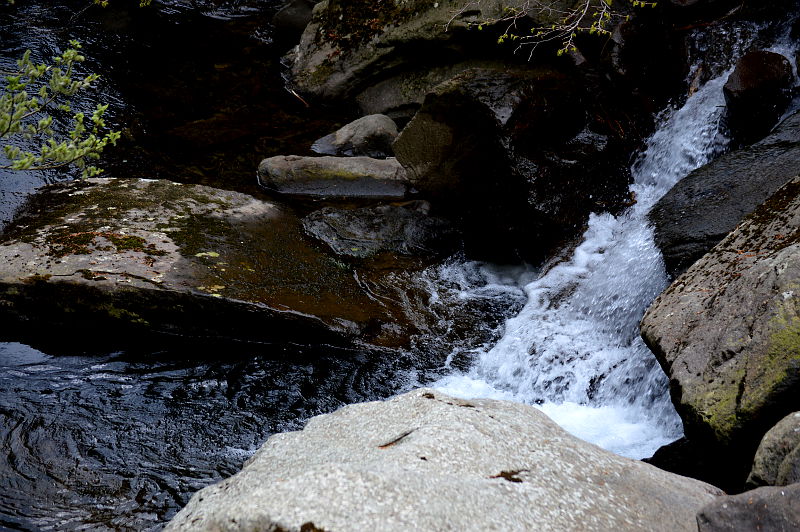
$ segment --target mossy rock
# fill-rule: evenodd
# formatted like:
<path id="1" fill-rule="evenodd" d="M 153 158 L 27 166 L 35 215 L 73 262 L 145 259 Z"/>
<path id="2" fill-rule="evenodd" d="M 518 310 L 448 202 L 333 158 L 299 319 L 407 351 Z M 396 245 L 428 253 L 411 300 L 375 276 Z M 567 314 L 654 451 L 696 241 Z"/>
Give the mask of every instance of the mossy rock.
<path id="1" fill-rule="evenodd" d="M 386 344 L 403 341 L 395 338 L 365 338 L 364 330 L 381 330 L 375 322 L 391 324 L 393 330 L 406 328 L 402 312 L 374 302 L 357 283 L 350 268 L 316 248 L 303 234 L 299 221 L 276 206 L 243 194 L 208 187 L 153 180 L 92 179 L 84 181 L 44 187 L 7 229 L 0 247 L 0 310 L 6 323 L 17 322 L 31 329 L 60 326 L 87 331 L 94 335 L 155 333 L 194 337 L 258 341 L 340 342 L 356 337 Z"/>
<path id="2" fill-rule="evenodd" d="M 800 407 L 800 178 L 795 178 L 756 210 L 733 232 L 673 283 L 652 305 L 642 321 L 642 334 L 671 378 L 673 399 L 684 420 L 687 436 L 707 442 L 714 448 L 738 455 L 745 462 L 729 466 L 735 468 L 748 467 L 761 436 L 782 417 Z"/>

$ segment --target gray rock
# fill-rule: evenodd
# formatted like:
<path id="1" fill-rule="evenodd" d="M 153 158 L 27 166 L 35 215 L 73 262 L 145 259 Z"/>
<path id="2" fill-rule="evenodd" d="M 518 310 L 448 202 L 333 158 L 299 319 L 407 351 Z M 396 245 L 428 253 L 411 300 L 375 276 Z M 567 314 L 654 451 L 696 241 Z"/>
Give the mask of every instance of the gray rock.
<path id="1" fill-rule="evenodd" d="M 347 270 L 305 240 L 299 222 L 272 204 L 242 194 L 205 187 L 150 180 L 94 179 L 44 188 L 5 231 L 0 247 L 0 320 L 33 329 L 61 327 L 88 332 L 87 343 L 99 336 L 160 334 L 258 341 L 340 342 L 373 327 L 376 320 L 394 324 L 399 330 L 409 326 L 402 310 L 373 300 Z"/>
<path id="2" fill-rule="evenodd" d="M 467 33 L 469 26 L 503 16 L 508 3 L 498 0 L 480 0 L 467 5 L 460 0 L 443 0 L 436 2 L 425 0 L 410 0 L 399 3 L 385 3 L 345 0 L 325 0 L 314 8 L 312 20 L 304 32 L 297 50 L 292 57 L 291 75 L 296 89 L 300 92 L 319 97 L 339 99 L 355 95 L 365 88 L 401 71 L 412 69 L 423 60 L 427 66 L 451 64 L 461 44 L 479 37 L 476 32 Z M 575 0 L 556 0 L 552 10 L 532 10 L 531 14 L 539 25 L 549 25 L 561 19 L 560 11 L 575 4 Z"/>
<path id="3" fill-rule="evenodd" d="M 400 205 L 385 205 L 355 209 L 340 209 L 329 207 L 313 212 L 302 221 L 307 232 L 327 245 L 338 255 L 362 258 L 371 257 L 381 252 L 388 252 L 429 257 L 440 256 L 455 251 L 459 241 L 452 227 L 445 220 L 429 216 L 430 205 L 422 200 Z"/>
<path id="4" fill-rule="evenodd" d="M 663 252 L 668 272 L 673 276 L 679 275 L 733 230 L 741 220 L 787 182 L 800 173 L 800 113 L 795 113 L 776 128 L 774 132 L 757 144 L 726 154 L 692 173 L 677 184 L 656 204 L 649 216 L 655 228 L 656 243 Z"/>
<path id="5" fill-rule="evenodd" d="M 750 144 L 764 137 L 770 131 L 785 112 L 791 100 L 791 90 L 794 84 L 794 77 L 791 64 L 787 58 L 780 54 L 766 51 L 751 51 L 740 58 L 723 88 L 727 107 L 727 123 L 734 141 L 739 144 Z"/>
<path id="6" fill-rule="evenodd" d="M 783 419 L 766 433 L 757 450 L 752 469 L 747 481 L 747 485 L 752 488 L 763 486 L 783 486 L 800 482 L 800 412 L 794 412 Z"/>
<path id="7" fill-rule="evenodd" d="M 670 377 L 673 400 L 684 422 L 687 437 L 707 444 L 708 453 L 735 456 L 737 461 L 728 464 L 729 469 L 749 467 L 758 442 L 768 428 L 797 407 L 800 394 L 800 178 L 796 178 L 782 188 L 740 224 L 738 228 L 675 281 L 649 308 L 641 324 L 642 335 Z"/>
<path id="8" fill-rule="evenodd" d="M 367 157 L 328 157 L 276 156 L 262 160 L 258 169 L 258 179 L 260 184 L 268 189 L 282 194 L 336 197 L 370 197 L 401 198 L 405 196 L 407 189 L 406 173 L 400 164 L 393 158 L 380 160 Z"/>
<path id="9" fill-rule="evenodd" d="M 237 475 L 198 492 L 165 530 L 327 530 L 346 531 L 471 530 L 694 531 L 696 511 L 722 493 L 717 488 L 612 454 L 570 435 L 532 406 L 502 401 L 453 399 L 435 390 L 421 389 L 385 401 L 351 405 L 331 414 L 312 418 L 303 431 L 273 435 Z"/>
<path id="10" fill-rule="evenodd" d="M 702 509 L 697 516 L 698 532 L 745 532 L 756 531 L 779 532 L 795 532 L 800 529 L 800 483 L 784 487 L 764 487 L 737 495 L 721 497 Z"/>
<path id="11" fill-rule="evenodd" d="M 319 139 L 310 147 L 314 152 L 325 155 L 342 156 L 364 156 L 376 158 L 384 158 L 393 156 L 392 144 L 398 135 L 397 127 L 394 121 L 387 116 L 379 114 L 372 114 L 358 119 L 344 126 L 335 132 Z"/>

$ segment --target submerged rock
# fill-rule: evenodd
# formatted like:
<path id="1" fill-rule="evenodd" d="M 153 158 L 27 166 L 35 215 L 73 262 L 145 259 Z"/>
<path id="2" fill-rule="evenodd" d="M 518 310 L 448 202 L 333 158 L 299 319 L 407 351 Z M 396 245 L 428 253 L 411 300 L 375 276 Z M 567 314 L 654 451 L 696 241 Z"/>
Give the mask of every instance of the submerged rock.
<path id="1" fill-rule="evenodd" d="M 674 282 L 653 304 L 644 316 L 641 327 L 643 338 L 653 351 L 670 378 L 672 398 L 683 420 L 687 437 L 704 446 L 709 456 L 723 462 L 741 486 L 761 436 L 782 417 L 799 408 L 800 388 L 800 178 L 796 178 L 782 188 L 752 214 L 732 233 Z"/>
<path id="2" fill-rule="evenodd" d="M 421 389 L 384 401 L 347 406 L 334 413 L 310 419 L 303 431 L 273 435 L 237 475 L 197 493 L 166 530 L 397 530 L 504 530 L 663 531 L 696 530 L 695 512 L 722 493 L 712 486 L 665 472 L 640 462 L 624 458 L 573 437 L 532 406 L 503 401 L 454 399 L 431 389 Z"/>
<path id="3" fill-rule="evenodd" d="M 766 433 L 759 445 L 747 483 L 749 487 L 770 486 L 783 486 L 800 482 L 800 412 L 793 412 L 784 418 Z"/>
<path id="4" fill-rule="evenodd" d="M 338 255 L 362 258 L 371 257 L 381 252 L 389 252 L 428 257 L 445 255 L 456 251 L 459 242 L 458 236 L 447 221 L 429 215 L 430 205 L 422 200 L 399 205 L 384 205 L 354 209 L 338 209 L 330 206 L 314 212 L 303 219 L 303 225 L 307 232 L 326 244 Z"/>
<path id="5" fill-rule="evenodd" d="M 733 496 L 720 497 L 701 510 L 697 516 L 698 532 L 766 531 L 771 532 L 792 532 L 800 530 L 800 483 L 785 487 L 764 487 Z"/>
<path id="6" fill-rule="evenodd" d="M 791 64 L 787 58 L 780 54 L 766 51 L 752 51 L 740 58 L 734 70 L 723 87 L 727 108 L 727 123 L 735 142 L 741 144 L 749 144 L 761 139 L 770 131 L 787 109 L 791 99 L 791 90 L 794 84 L 794 77 Z"/>
<path id="7" fill-rule="evenodd" d="M 284 194 L 306 196 L 403 198 L 406 194 L 408 186 L 404 169 L 395 159 L 375 159 L 368 157 L 329 157 L 275 156 L 263 160 L 258 167 L 258 176 L 259 184 L 272 191 Z"/>
<path id="8" fill-rule="evenodd" d="M 346 156 L 363 156 L 377 158 L 385 158 L 393 155 L 392 145 L 398 134 L 397 127 L 394 121 L 387 116 L 379 114 L 373 114 L 358 119 L 344 126 L 335 132 L 319 139 L 312 146 L 312 150 L 323 155 Z"/>
<path id="9" fill-rule="evenodd" d="M 653 208 L 649 217 L 655 228 L 656 243 L 663 253 L 668 273 L 673 276 L 679 275 L 733 230 L 740 221 L 796 175 L 800 175 L 800 113 L 796 113 L 787 119 L 770 135 L 756 144 L 727 154 L 691 173 L 671 189 Z"/>
<path id="10" fill-rule="evenodd" d="M 381 322 L 402 329 L 405 323 L 401 311 L 375 302 L 353 278 L 351 271 L 305 242 L 299 223 L 274 205 L 240 193 L 164 181 L 109 179 L 95 179 L 46 187 L 7 229 L 0 247 L 0 311 L 5 319 L 32 329 L 60 327 L 91 331 L 87 343 L 99 336 L 130 336 L 153 333 L 194 337 L 262 341 L 334 342 L 357 336 Z"/>

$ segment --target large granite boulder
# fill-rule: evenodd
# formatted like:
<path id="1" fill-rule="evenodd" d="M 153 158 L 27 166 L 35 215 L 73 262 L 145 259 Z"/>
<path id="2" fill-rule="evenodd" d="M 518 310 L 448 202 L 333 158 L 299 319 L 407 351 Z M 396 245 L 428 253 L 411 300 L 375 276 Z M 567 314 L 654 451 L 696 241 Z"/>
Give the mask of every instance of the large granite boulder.
<path id="1" fill-rule="evenodd" d="M 733 496 L 720 497 L 698 512 L 697 519 L 698 532 L 736 532 L 740 531 L 793 532 L 800 530 L 800 483 L 784 487 L 764 487 Z"/>
<path id="2" fill-rule="evenodd" d="M 88 332 L 86 342 L 105 336 L 133 339 L 155 333 L 188 337 L 258 341 L 338 342 L 376 330 L 374 342 L 391 344 L 396 338 L 380 338 L 381 323 L 389 324 L 393 330 L 402 330 L 406 324 L 402 311 L 374 301 L 340 262 L 320 251 L 304 238 L 301 223 L 274 205 L 243 194 L 204 187 L 149 180 L 95 179 L 44 188 L 6 230 L 0 243 L 0 304 L 5 334 L 31 332 L 60 327 Z"/>
<path id="3" fill-rule="evenodd" d="M 402 2 L 376 2 L 369 0 L 323 0 L 314 9 L 312 19 L 302 36 L 298 49 L 292 56 L 291 74 L 294 87 L 300 92 L 323 98 L 338 99 L 354 96 L 360 91 L 402 70 L 415 69 L 410 65 L 425 66 L 448 64 L 459 61 L 470 41 L 488 41 L 481 32 L 467 32 L 471 26 L 504 16 L 508 4 L 500 0 L 483 0 L 467 3 L 457 0 L 443 0 L 436 2 L 425 0 L 409 0 Z M 547 26 L 560 20 L 562 11 L 577 4 L 577 0 L 555 0 L 551 9 L 531 10 L 531 14 L 539 25 Z M 487 35 L 489 44 L 495 38 Z"/>
<path id="4" fill-rule="evenodd" d="M 766 433 L 759 445 L 747 483 L 748 487 L 771 486 L 783 486 L 795 483 L 800 483 L 800 412 L 793 412 L 784 418 Z"/>
<path id="5" fill-rule="evenodd" d="M 718 489 L 603 450 L 570 435 L 532 406 L 496 400 L 457 400 L 431 389 L 421 389 L 384 401 L 347 406 L 334 413 L 312 418 L 303 431 L 273 435 L 237 475 L 198 492 L 165 530 L 328 530 L 345 531 L 470 530 L 695 531 L 695 512 L 721 494 Z"/>
<path id="6" fill-rule="evenodd" d="M 733 230 L 742 219 L 787 182 L 800 173 L 800 113 L 795 113 L 776 128 L 774 132 L 756 144 L 727 154 L 693 172 L 677 184 L 655 205 L 649 216 L 654 225 L 656 242 L 662 251 L 668 272 L 673 276 L 679 275 Z"/>
<path id="7" fill-rule="evenodd" d="M 750 144 L 766 136 L 785 112 L 791 100 L 794 77 L 791 64 L 787 58 L 780 54 L 767 51 L 751 51 L 740 58 L 723 88 L 727 107 L 727 124 L 733 139 L 738 144 Z"/>
<path id="8" fill-rule="evenodd" d="M 675 281 L 649 308 L 641 324 L 642 335 L 670 378 L 672 398 L 683 420 L 687 437 L 704 446 L 709 457 L 721 461 L 741 487 L 761 436 L 785 415 L 800 408 L 800 177 L 783 187 L 740 224 L 738 228 Z"/>
<path id="9" fill-rule="evenodd" d="M 271 191 L 296 196 L 404 198 L 408 189 L 405 171 L 395 158 L 383 159 L 374 159 L 370 157 L 307 157 L 291 156 L 275 156 L 262 160 L 258 168 L 258 184 Z"/>
<path id="10" fill-rule="evenodd" d="M 406 168 L 408 179 L 417 190 L 465 228 L 468 252 L 478 256 L 520 255 L 536 261 L 569 238 L 580 232 L 591 211 L 614 211 L 629 201 L 628 188 L 629 172 L 623 166 L 625 147 L 620 137 L 591 119 L 589 99 L 575 78 L 547 68 L 470 69 L 438 86 L 426 96 L 423 106 L 401 133 L 394 145 L 397 160 Z"/>

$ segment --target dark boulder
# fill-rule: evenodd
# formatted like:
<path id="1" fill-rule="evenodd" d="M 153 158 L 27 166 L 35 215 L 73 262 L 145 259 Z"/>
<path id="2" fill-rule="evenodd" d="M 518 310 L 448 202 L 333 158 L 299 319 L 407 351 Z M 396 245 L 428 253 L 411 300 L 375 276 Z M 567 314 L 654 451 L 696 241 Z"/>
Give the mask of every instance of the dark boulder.
<path id="1" fill-rule="evenodd" d="M 672 188 L 655 206 L 649 216 L 655 228 L 656 243 L 663 252 L 668 273 L 673 277 L 679 275 L 733 230 L 742 219 L 793 177 L 800 174 L 800 113 L 795 113 L 776 128 L 774 132 L 756 144 L 727 154 L 693 172 Z"/>
<path id="2" fill-rule="evenodd" d="M 430 258 L 444 255 L 454 252 L 458 246 L 458 236 L 446 220 L 429 216 L 430 205 L 422 200 L 395 205 L 384 205 L 354 209 L 342 209 L 327 207 L 312 213 L 303 219 L 303 226 L 308 233 L 326 244 L 338 255 L 348 257 L 365 258 L 374 256 L 382 252 L 388 252 Z"/>
<path id="3" fill-rule="evenodd" d="M 794 84 L 794 77 L 791 64 L 787 58 L 780 54 L 766 51 L 754 51 L 746 54 L 738 61 L 734 70 L 729 77 L 723 89 L 728 109 L 727 122 L 734 143 L 742 145 L 750 144 L 766 136 L 786 110 L 791 100 L 791 90 Z"/>
<path id="4" fill-rule="evenodd" d="M 700 510 L 697 515 L 698 532 L 743 532 L 748 531 L 793 532 L 800 530 L 800 483 L 784 487 L 764 487 L 737 495 L 720 497 Z"/>
<path id="5" fill-rule="evenodd" d="M 467 250 L 472 255 L 512 258 L 518 254 L 535 261 L 581 230 L 590 212 L 613 210 L 626 202 L 629 173 L 622 164 L 624 151 L 618 135 L 603 127 L 601 117 L 591 112 L 592 105 L 585 100 L 599 97 L 586 95 L 577 79 L 552 70 L 540 68 L 471 69 L 438 86 L 426 96 L 423 106 L 399 136 L 394 146 L 398 160 L 407 170 L 408 179 L 418 191 L 464 228 Z"/>
<path id="6" fill-rule="evenodd" d="M 783 486 L 800 482 L 800 412 L 793 412 L 783 419 L 766 433 L 759 446 L 753 463 L 753 467 L 747 480 L 747 485 L 752 488 L 768 485 L 773 486 Z"/>

